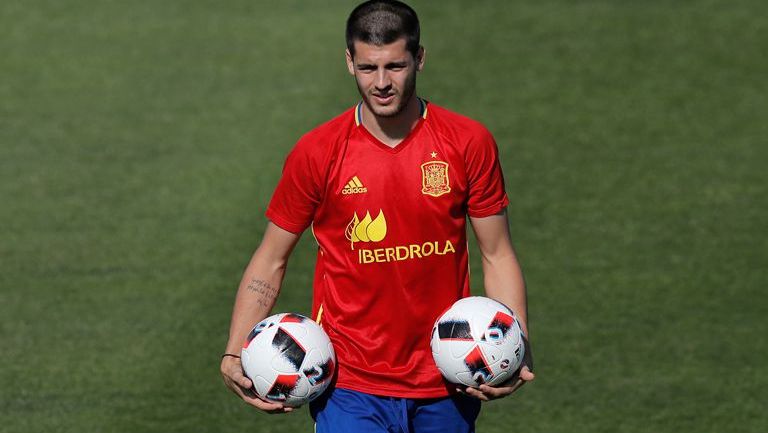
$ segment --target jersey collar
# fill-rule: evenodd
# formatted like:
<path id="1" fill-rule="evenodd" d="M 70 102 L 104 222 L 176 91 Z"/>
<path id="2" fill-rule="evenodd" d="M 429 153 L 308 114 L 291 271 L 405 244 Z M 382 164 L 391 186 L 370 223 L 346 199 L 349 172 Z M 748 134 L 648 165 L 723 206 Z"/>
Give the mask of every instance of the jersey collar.
<path id="1" fill-rule="evenodd" d="M 398 144 L 394 147 L 390 147 L 382 142 L 367 130 L 361 122 L 362 110 L 362 101 L 355 107 L 355 119 L 356 125 L 363 136 L 365 136 L 370 143 L 388 153 L 396 154 L 405 149 L 410 142 L 417 136 L 419 131 L 425 123 L 427 116 L 429 102 L 417 97 L 420 104 L 420 110 L 421 118 L 419 118 L 417 123 L 407 136 Z"/>
<path id="2" fill-rule="evenodd" d="M 363 101 L 360 101 L 357 105 L 355 109 L 355 122 L 356 126 L 361 126 L 362 114 Z M 424 99 L 417 97 L 420 105 L 420 115 L 423 119 L 427 119 L 428 107 L 428 103 Z"/>

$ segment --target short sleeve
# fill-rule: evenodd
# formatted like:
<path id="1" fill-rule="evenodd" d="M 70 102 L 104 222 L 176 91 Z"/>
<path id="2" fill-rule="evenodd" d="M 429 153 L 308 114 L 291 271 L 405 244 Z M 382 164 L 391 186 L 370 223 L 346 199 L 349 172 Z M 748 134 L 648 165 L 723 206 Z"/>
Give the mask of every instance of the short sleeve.
<path id="1" fill-rule="evenodd" d="M 266 217 L 279 227 L 296 234 L 303 232 L 312 222 L 315 212 L 321 201 L 322 190 L 319 179 L 320 175 L 318 156 L 312 152 L 312 144 L 305 141 L 300 140 L 288 156 L 284 165 L 281 178 L 274 192 L 266 212 Z"/>
<path id="2" fill-rule="evenodd" d="M 484 128 L 480 128 L 467 147 L 466 164 L 468 183 L 468 192 L 467 211 L 470 217 L 483 217 L 497 214 L 505 208 L 509 202 L 505 189 L 503 174 L 498 156 L 498 148 L 492 135 Z"/>

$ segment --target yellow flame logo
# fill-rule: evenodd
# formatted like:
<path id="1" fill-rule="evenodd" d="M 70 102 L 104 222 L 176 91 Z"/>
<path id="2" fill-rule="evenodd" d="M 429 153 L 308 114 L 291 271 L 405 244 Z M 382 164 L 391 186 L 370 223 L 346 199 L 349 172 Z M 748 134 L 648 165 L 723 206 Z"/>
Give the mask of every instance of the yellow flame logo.
<path id="1" fill-rule="evenodd" d="M 361 221 L 355 212 L 352 220 L 347 226 L 345 232 L 346 239 L 350 241 L 353 251 L 355 242 L 379 242 L 386 236 L 387 228 L 386 219 L 381 208 L 377 217 L 373 220 L 369 212 L 365 212 L 367 213 Z"/>

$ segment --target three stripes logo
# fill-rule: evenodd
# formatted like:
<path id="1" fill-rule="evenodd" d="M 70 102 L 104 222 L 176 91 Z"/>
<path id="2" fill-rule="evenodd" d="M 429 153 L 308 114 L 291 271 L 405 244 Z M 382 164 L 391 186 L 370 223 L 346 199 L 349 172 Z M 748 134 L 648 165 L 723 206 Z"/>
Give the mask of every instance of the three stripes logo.
<path id="1" fill-rule="evenodd" d="M 367 188 L 363 186 L 363 185 L 357 176 L 353 176 L 353 177 L 345 186 L 341 191 L 343 195 L 367 193 Z"/>

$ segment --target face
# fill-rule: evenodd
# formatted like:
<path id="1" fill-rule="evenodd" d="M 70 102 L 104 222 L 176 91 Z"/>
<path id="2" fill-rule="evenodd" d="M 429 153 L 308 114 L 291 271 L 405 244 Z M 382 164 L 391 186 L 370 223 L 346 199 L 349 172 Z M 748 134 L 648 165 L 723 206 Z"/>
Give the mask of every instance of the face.
<path id="1" fill-rule="evenodd" d="M 406 41 L 404 37 L 390 44 L 378 46 L 355 41 L 355 54 L 353 58 L 347 49 L 346 56 L 349 72 L 355 77 L 359 91 L 368 109 L 376 115 L 382 117 L 394 117 L 401 113 L 415 92 L 417 72 L 423 70 L 424 52 L 421 47 L 416 59 L 406 48 Z"/>

